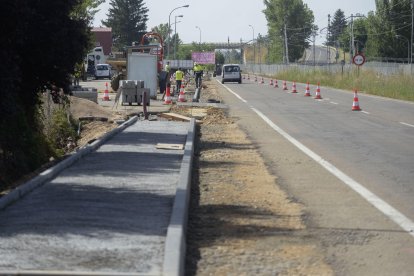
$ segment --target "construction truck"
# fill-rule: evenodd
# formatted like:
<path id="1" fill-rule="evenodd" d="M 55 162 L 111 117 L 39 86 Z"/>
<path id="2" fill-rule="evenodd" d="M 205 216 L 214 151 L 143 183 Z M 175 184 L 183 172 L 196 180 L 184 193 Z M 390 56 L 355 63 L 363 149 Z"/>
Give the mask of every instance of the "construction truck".
<path id="1" fill-rule="evenodd" d="M 160 34 L 153 32 L 149 32 L 144 34 L 140 41 L 139 45 L 127 46 L 124 52 L 115 52 L 112 57 L 109 57 L 106 61 L 106 63 L 111 65 L 113 70 L 115 70 L 115 74 L 111 82 L 111 86 L 114 91 L 118 90 L 120 80 L 128 79 L 127 65 L 128 55 L 135 53 L 144 53 L 157 56 L 157 73 L 161 72 L 163 67 L 163 40 Z"/>

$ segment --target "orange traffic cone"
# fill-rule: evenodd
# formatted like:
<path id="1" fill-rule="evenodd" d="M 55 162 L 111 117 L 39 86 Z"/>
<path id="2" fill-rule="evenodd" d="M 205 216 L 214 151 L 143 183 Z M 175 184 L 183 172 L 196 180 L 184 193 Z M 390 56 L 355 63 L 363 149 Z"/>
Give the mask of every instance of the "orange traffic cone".
<path id="1" fill-rule="evenodd" d="M 280 87 L 278 85 L 278 80 L 276 79 L 274 83 L 274 87 L 276 88 Z"/>
<path id="2" fill-rule="evenodd" d="M 182 85 L 180 89 L 178 100 L 180 102 L 186 102 L 185 96 L 184 93 L 184 85 Z"/>
<path id="3" fill-rule="evenodd" d="M 315 99 L 322 99 L 320 92 L 320 84 L 318 81 L 317 87 L 316 94 L 314 98 Z"/>
<path id="4" fill-rule="evenodd" d="M 361 109 L 359 105 L 358 95 L 357 94 L 357 90 L 354 90 L 354 96 L 352 108 L 352 111 L 361 111 Z"/>
<path id="5" fill-rule="evenodd" d="M 296 87 L 296 83 L 297 82 L 293 81 L 292 89 L 292 93 L 298 93 Z"/>
<path id="6" fill-rule="evenodd" d="M 171 88 L 170 84 L 167 84 L 166 90 L 166 94 L 165 99 L 163 104 L 165 105 L 169 105 L 172 104 L 172 100 L 170 92 L 170 88 Z"/>
<path id="7" fill-rule="evenodd" d="M 104 95 L 102 100 L 105 101 L 110 101 L 110 99 L 108 89 L 108 83 L 104 84 L 106 85 L 106 87 L 104 91 Z"/>
<path id="8" fill-rule="evenodd" d="M 309 83 L 308 81 L 307 83 L 305 93 L 304 97 L 305 96 L 311 96 L 310 92 Z"/>
<path id="9" fill-rule="evenodd" d="M 283 90 L 288 90 L 286 81 L 284 79 L 283 84 Z"/>
<path id="10" fill-rule="evenodd" d="M 261 80 L 261 84 L 264 84 L 264 78 L 262 76 Z"/>
<path id="11" fill-rule="evenodd" d="M 270 79 L 269 81 L 269 85 L 272 86 L 273 86 L 273 79 Z"/>

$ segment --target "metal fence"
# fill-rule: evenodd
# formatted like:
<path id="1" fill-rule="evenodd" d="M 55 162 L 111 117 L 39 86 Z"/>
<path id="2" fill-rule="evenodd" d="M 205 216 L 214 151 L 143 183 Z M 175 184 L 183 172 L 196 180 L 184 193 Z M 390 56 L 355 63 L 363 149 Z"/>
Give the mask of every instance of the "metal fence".
<path id="1" fill-rule="evenodd" d="M 290 65 L 282 64 L 242 64 L 242 70 L 249 73 L 267 75 L 272 75 L 276 74 L 280 72 L 291 70 L 297 70 L 305 72 L 316 70 L 319 71 L 323 71 L 332 73 L 351 72 L 356 69 L 356 65 L 347 64 L 343 65 L 339 64 L 309 65 L 299 64 L 288 64 Z M 383 75 L 410 75 L 414 77 L 414 64 L 406 64 L 386 62 L 366 62 L 361 68 L 361 70 L 370 70 Z"/>

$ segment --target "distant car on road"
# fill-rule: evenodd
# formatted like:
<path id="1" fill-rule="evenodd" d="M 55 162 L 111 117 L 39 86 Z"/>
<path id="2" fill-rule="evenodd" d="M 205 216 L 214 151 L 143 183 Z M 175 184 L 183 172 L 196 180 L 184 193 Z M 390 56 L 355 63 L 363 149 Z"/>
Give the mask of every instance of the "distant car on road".
<path id="1" fill-rule="evenodd" d="M 106 78 L 111 79 L 111 68 L 109 64 L 97 64 L 96 66 L 95 75 L 95 79 Z"/>
<path id="2" fill-rule="evenodd" d="M 241 70 L 239 65 L 237 64 L 224 64 L 222 68 L 222 81 L 220 81 L 224 84 L 226 82 L 236 82 L 241 83 L 242 81 Z"/>

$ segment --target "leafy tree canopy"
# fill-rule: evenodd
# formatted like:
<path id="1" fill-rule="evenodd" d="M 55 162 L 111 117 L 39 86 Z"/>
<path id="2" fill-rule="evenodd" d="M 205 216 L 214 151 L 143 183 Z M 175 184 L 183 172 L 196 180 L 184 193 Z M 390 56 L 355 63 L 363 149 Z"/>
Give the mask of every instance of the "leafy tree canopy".
<path id="1" fill-rule="evenodd" d="M 330 36 L 329 38 L 328 45 L 333 46 L 335 46 L 341 34 L 343 33 L 347 26 L 347 24 L 344 12 L 340 9 L 339 9 L 335 12 L 330 28 Z"/>
<path id="2" fill-rule="evenodd" d="M 88 15 L 82 8 L 83 0 L 68 0 L 64 1 L 46 0 L 15 0 L 13 1 L 3 1 L 0 16 L 2 20 L 2 32 L 0 33 L 2 44 L 0 55 L 3 64 L 0 68 L 0 77 L 1 81 L 0 92 L 2 99 L 0 103 L 0 185 L 3 180 L 12 174 L 20 175 L 35 168 L 45 160 L 45 151 L 41 146 L 39 140 L 47 140 L 42 138 L 41 126 L 37 111 L 39 106 L 39 93 L 49 87 L 53 86 L 66 88 L 70 81 L 69 74 L 73 72 L 76 63 L 82 61 L 89 44 L 90 35 Z"/>
<path id="3" fill-rule="evenodd" d="M 143 34 L 145 34 L 147 27 L 146 23 L 148 19 L 148 8 L 144 4 L 143 0 L 137 0 L 133 1 L 127 0 L 110 0 L 110 6 L 107 20 L 103 20 L 102 24 L 107 27 L 111 27 L 114 39 L 114 43 L 116 47 L 121 48 L 125 46 L 130 46 L 134 42 L 139 42 Z"/>
<path id="4" fill-rule="evenodd" d="M 305 48 L 309 45 L 308 40 L 312 33 L 314 18 L 313 13 L 302 0 L 264 0 L 265 8 L 264 13 L 268 23 L 269 35 L 272 39 L 272 44 L 281 45 L 285 37 L 284 32 L 286 25 L 286 30 L 288 45 L 289 60 L 296 60 L 302 57 Z"/>

